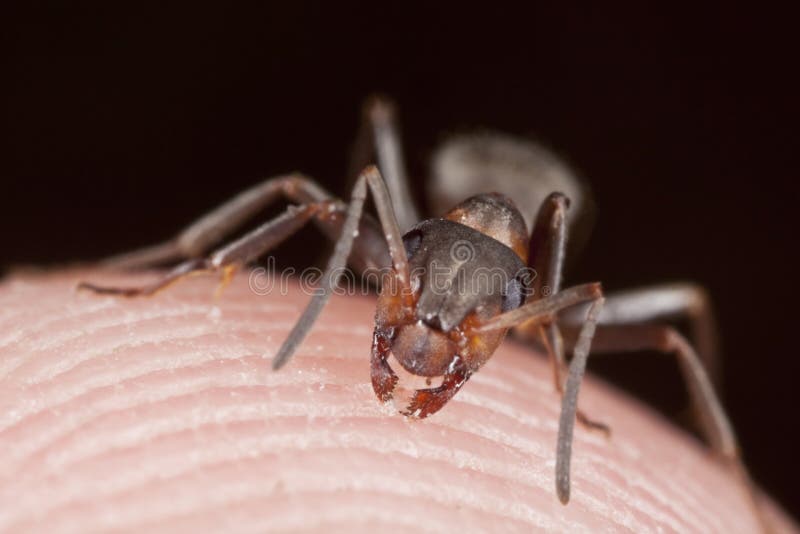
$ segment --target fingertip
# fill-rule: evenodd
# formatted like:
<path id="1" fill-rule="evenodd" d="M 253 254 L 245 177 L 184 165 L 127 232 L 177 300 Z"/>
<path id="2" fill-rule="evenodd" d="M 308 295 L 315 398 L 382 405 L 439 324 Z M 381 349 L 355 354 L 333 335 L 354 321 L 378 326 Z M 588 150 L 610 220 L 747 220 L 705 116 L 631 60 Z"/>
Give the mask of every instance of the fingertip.
<path id="1" fill-rule="evenodd" d="M 69 293 L 78 278 L 95 279 L 97 274 L 64 273 L 50 277 L 34 277 L 14 291 L 0 286 L 0 309 L 15 310 L 0 325 L 0 338 L 13 356 L 0 365 L 0 443 L 11 443 L 0 471 L 0 527 L 49 525 L 54 533 L 79 524 L 78 530 L 106 530 L 159 524 L 164 531 L 188 525 L 260 526 L 262 530 L 339 527 L 351 531 L 390 530 L 422 524 L 449 530 L 492 530 L 501 520 L 510 532 L 585 530 L 590 531 L 737 531 L 754 524 L 740 491 L 732 485 L 730 474 L 709 460 L 705 450 L 644 408 L 590 378 L 581 390 L 581 404 L 614 427 L 614 438 L 576 427 L 570 475 L 554 477 L 556 435 L 560 405 L 546 362 L 513 343 L 506 343 L 447 406 L 428 420 L 408 421 L 390 404 L 379 404 L 370 385 L 369 362 L 374 300 L 360 297 L 334 297 L 287 369 L 269 373 L 264 359 L 277 353 L 308 298 L 293 284 L 288 293 L 259 298 L 240 275 L 217 303 L 210 298 L 210 278 L 190 279 L 152 298 L 130 300 Z M 275 355 L 268 366 L 280 370 L 284 362 Z"/>

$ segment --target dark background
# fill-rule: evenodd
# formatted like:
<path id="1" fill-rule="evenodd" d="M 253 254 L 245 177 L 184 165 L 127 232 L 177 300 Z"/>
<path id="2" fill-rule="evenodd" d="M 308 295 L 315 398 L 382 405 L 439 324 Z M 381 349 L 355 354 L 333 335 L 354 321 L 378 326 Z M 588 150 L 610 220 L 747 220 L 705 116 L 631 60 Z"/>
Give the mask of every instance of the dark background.
<path id="1" fill-rule="evenodd" d="M 789 15 L 768 10 L 762 3 L 737 11 L 730 6 L 663 10 L 632 6 L 589 10 L 554 6 L 517 11 L 492 2 L 473 12 L 463 7 L 308 7 L 298 3 L 247 10 L 225 6 L 127 10 L 74 3 L 71 7 L 35 7 L 4 17 L 3 49 L 11 52 L 3 68 L 0 222 L 3 238 L 0 264 L 44 264 L 94 258 L 162 240 L 222 199 L 268 175 L 301 168 L 339 194 L 345 192 L 348 153 L 363 98 L 376 90 L 391 94 L 400 104 L 407 157 L 421 196 L 429 153 L 450 131 L 485 126 L 539 138 L 563 154 L 593 186 L 599 207 L 595 231 L 569 281 L 602 280 L 609 289 L 676 279 L 694 280 L 709 288 L 718 312 L 724 346 L 724 397 L 755 478 L 794 512 L 800 510 L 797 425 L 797 291 L 795 253 L 798 192 L 796 164 L 797 132 L 789 114 L 798 94 L 788 81 L 798 62 Z M 686 406 L 676 365 L 668 357 L 640 355 L 595 362 L 591 366 L 672 415 Z M 278 252 L 287 261 L 305 263 L 315 260 L 324 240 L 311 230 Z"/>

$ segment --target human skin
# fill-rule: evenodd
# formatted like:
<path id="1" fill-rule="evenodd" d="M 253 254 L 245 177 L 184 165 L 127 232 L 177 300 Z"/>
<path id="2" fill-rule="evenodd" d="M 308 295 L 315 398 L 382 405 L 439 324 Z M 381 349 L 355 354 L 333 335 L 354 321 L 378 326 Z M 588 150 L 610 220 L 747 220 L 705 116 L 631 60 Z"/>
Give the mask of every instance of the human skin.
<path id="1" fill-rule="evenodd" d="M 269 362 L 309 298 L 294 282 L 263 295 L 254 290 L 247 274 L 239 274 L 219 298 L 212 296 L 218 281 L 212 277 L 191 278 L 147 299 L 123 299 L 75 291 L 78 280 L 129 285 L 152 279 L 152 275 L 126 276 L 71 270 L 52 273 L 16 273 L 0 284 L 0 526 L 2 532 L 176 531 L 465 532 L 754 532 L 758 529 L 746 496 L 736 479 L 697 442 L 640 404 L 590 376 L 585 379 L 580 396 L 581 409 L 612 427 L 611 437 L 577 426 L 573 451 L 571 501 L 564 507 L 556 496 L 554 484 L 555 446 L 560 403 L 546 358 L 509 340 L 440 412 L 423 421 L 404 418 L 392 404 L 379 405 L 369 382 L 369 360 L 375 299 L 368 296 L 334 296 L 303 345 L 284 369 L 273 373 Z M 766 515 L 777 531 L 798 532 L 792 521 L 765 500 Z"/>

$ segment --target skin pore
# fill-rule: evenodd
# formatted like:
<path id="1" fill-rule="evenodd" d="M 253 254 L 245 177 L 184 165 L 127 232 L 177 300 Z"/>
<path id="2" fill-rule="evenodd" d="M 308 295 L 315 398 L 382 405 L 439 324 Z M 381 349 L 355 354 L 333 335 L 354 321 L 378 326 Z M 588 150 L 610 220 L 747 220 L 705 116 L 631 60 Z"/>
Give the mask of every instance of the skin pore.
<path id="1" fill-rule="evenodd" d="M 295 282 L 265 292 L 241 272 L 219 298 L 213 298 L 218 279 L 196 276 L 151 298 L 130 300 L 75 292 L 75 284 L 82 279 L 129 285 L 152 279 L 152 275 L 123 276 L 76 270 L 58 273 L 14 273 L 0 284 L 0 478 L 0 531 L 54 532 L 129 531 L 319 531 L 374 532 L 380 530 L 554 532 L 753 532 L 757 528 L 745 495 L 732 476 L 701 445 L 644 406 L 589 376 L 580 392 L 580 408 L 612 428 L 611 439 L 577 426 L 572 463 L 572 500 L 561 506 L 554 489 L 555 442 L 560 405 L 545 358 L 508 339 L 442 411 L 423 421 L 406 419 L 392 404 L 380 405 L 370 386 L 369 361 L 375 299 L 368 296 L 334 296 L 290 364 L 274 373 L 269 362 L 309 298 Z M 784 514 L 768 504 L 768 516 L 778 531 L 798 531 Z"/>

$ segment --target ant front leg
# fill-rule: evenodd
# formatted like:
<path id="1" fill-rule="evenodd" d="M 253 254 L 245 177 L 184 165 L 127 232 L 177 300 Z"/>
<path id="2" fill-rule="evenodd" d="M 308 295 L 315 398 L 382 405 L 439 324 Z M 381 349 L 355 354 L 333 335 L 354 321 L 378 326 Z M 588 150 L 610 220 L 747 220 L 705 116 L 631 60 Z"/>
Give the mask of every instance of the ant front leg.
<path id="1" fill-rule="evenodd" d="M 349 205 L 332 255 L 323 274 L 321 291 L 312 298 L 301 316 L 278 351 L 272 362 L 273 369 L 277 370 L 287 362 L 308 333 L 328 300 L 339 280 L 356 241 L 356 236 L 361 236 L 359 225 L 368 190 L 372 193 L 373 198 L 383 234 L 384 246 L 381 250 L 390 257 L 393 276 L 401 295 L 410 295 L 411 284 L 408 259 L 403 243 L 402 237 L 386 185 L 378 169 L 369 165 L 359 176 L 353 189 Z"/>

